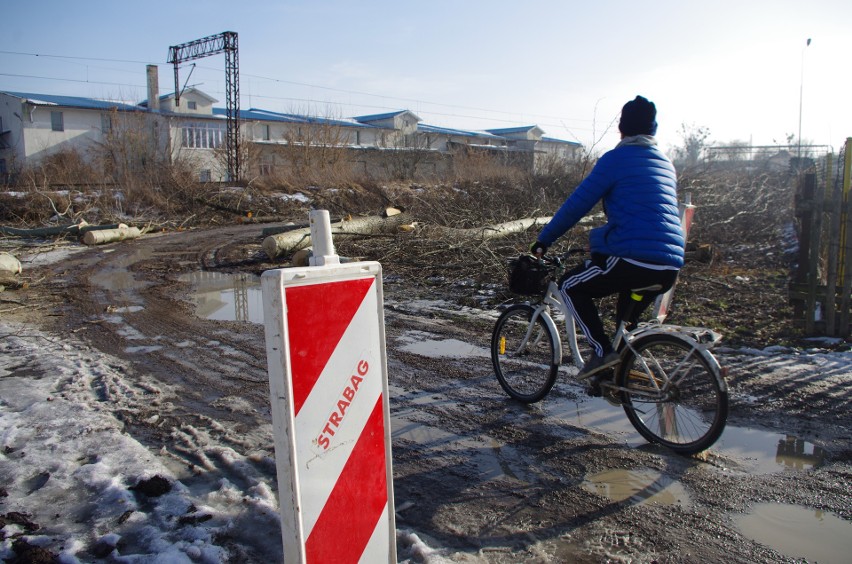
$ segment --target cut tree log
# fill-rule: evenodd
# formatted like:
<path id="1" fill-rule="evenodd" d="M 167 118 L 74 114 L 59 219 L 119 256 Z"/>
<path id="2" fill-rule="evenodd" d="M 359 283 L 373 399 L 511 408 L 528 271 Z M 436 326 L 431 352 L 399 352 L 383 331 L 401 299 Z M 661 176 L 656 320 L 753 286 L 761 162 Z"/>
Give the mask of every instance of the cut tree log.
<path id="1" fill-rule="evenodd" d="M 89 231 L 109 229 L 117 229 L 121 224 L 93 225 L 88 224 L 84 221 L 74 224 L 50 227 L 34 228 L 29 229 L 0 226 L 0 234 L 25 238 L 39 238 L 66 235 L 78 236 Z"/>
<path id="2" fill-rule="evenodd" d="M 411 218 L 408 214 L 402 213 L 390 217 L 370 216 L 348 219 L 331 224 L 332 237 L 351 236 L 391 235 L 399 232 L 399 225 L 411 224 Z M 310 227 L 267 236 L 264 240 L 262 247 L 267 256 L 271 259 L 290 254 L 298 250 L 311 246 Z"/>
<path id="3" fill-rule="evenodd" d="M 508 235 L 523 232 L 531 228 L 546 225 L 552 217 L 538 217 L 536 218 L 526 218 L 498 224 L 488 225 L 481 227 L 462 229 L 433 225 L 422 226 L 417 230 L 428 237 L 451 240 L 482 241 L 504 237 Z"/>
<path id="4" fill-rule="evenodd" d="M 461 229 L 434 225 L 423 225 L 412 220 L 410 214 L 404 212 L 385 217 L 371 216 L 342 221 L 331 224 L 332 237 L 349 236 L 394 235 L 403 232 L 415 232 L 417 236 L 454 241 L 484 241 L 522 232 L 534 227 L 546 224 L 552 218 L 546 217 L 528 218 L 476 228 Z M 262 243 L 263 250 L 271 260 L 311 246 L 310 227 L 267 236 Z"/>
<path id="5" fill-rule="evenodd" d="M 123 226 L 115 229 L 91 231 L 86 232 L 83 237 L 83 243 L 87 245 L 96 245 L 138 238 L 143 233 L 138 227 L 131 227 Z"/>
<path id="6" fill-rule="evenodd" d="M 16 257 L 9 253 L 2 252 L 4 253 L 0 253 L 0 274 L 13 275 L 20 274 L 22 271 L 21 263 Z"/>

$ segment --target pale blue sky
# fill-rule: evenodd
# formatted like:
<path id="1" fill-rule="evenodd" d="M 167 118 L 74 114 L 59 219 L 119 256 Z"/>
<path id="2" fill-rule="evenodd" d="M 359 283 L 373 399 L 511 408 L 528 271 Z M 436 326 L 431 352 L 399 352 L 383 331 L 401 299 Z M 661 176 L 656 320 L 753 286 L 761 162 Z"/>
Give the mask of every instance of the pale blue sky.
<path id="1" fill-rule="evenodd" d="M 682 123 L 709 127 L 712 140 L 722 144 L 735 139 L 765 145 L 798 133 L 800 86 L 802 90 L 802 138 L 839 149 L 852 131 L 852 32 L 852 3 L 847 0 L 775 1 L 719 0 L 712 2 L 600 0 L 581 3 L 562 1 L 446 0 L 414 1 L 272 0 L 153 2 L 33 0 L 27 3 L 6 0 L 1 3 L 4 23 L 0 41 L 0 90 L 126 99 L 137 102 L 145 98 L 145 63 L 159 64 L 161 94 L 174 91 L 172 66 L 166 62 L 169 47 L 225 31 L 239 33 L 241 107 L 345 117 L 409 108 L 432 125 L 477 129 L 539 124 L 549 136 L 610 148 L 616 141 L 615 128 L 607 129 L 626 101 L 641 93 L 658 105 L 659 137 L 663 147 L 679 144 Z M 199 59 L 190 78 L 188 65 L 179 76 L 224 103 L 224 55 Z"/>

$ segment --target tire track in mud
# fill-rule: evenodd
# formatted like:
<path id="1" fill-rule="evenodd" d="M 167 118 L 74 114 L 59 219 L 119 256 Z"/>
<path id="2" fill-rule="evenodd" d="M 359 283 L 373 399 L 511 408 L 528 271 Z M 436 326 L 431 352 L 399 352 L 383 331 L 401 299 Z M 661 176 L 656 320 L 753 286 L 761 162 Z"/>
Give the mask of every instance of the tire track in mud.
<path id="1" fill-rule="evenodd" d="M 223 245 L 219 241 L 231 242 L 232 235 L 225 229 L 220 239 L 193 232 L 167 236 L 156 235 L 142 238 L 126 245 L 89 249 L 73 256 L 61 265 L 67 287 L 63 318 L 66 327 L 75 326 L 78 335 L 99 350 L 122 360 L 126 382 L 99 383 L 102 394 L 123 404 L 119 411 L 129 431 L 145 444 L 191 472 L 183 479 L 214 483 L 222 477 L 242 488 L 256 487 L 260 480 L 274 483 L 275 474 L 265 358 L 263 326 L 202 320 L 194 316 L 192 305 L 182 299 L 188 286 L 178 280 L 181 273 L 196 270 Z M 151 388 L 159 391 L 155 402 L 121 388 Z"/>

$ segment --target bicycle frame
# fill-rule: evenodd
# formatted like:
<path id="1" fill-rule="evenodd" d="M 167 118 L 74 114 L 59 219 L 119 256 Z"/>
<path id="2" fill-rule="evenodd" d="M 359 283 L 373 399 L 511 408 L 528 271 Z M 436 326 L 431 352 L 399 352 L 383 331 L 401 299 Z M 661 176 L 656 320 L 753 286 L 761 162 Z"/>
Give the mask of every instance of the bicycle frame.
<path id="1" fill-rule="evenodd" d="M 725 372 L 707 346 L 714 346 L 722 336 L 708 328 L 666 325 L 655 320 L 650 322 L 641 323 L 633 330 L 627 332 L 625 322 L 620 320 L 612 341 L 614 350 L 632 349 L 631 342 L 638 338 L 653 334 L 671 334 L 690 344 L 694 353 L 705 358 L 722 390 L 727 392 Z M 573 363 L 577 369 L 582 368 L 584 361 L 581 355 L 577 339 L 577 329 L 573 313 L 565 302 L 556 282 L 550 281 L 540 304 L 536 307 L 523 342 L 528 343 L 537 318 L 541 317 L 556 338 L 553 361 L 557 364 L 562 365 L 562 337 L 555 321 L 550 313 L 551 308 L 555 309 L 563 315 L 567 342 L 571 350 Z M 666 394 L 668 389 L 678 384 L 680 380 L 670 380 L 667 374 L 660 374 L 663 382 L 661 387 L 655 377 L 649 376 L 655 372 L 642 360 L 644 375 L 654 388 L 653 392 L 641 393 L 634 389 L 631 393 L 651 397 L 659 397 Z M 627 391 L 615 384 L 605 383 L 604 386 L 619 391 Z M 677 369 L 690 358 L 691 354 L 685 357 Z M 662 372 L 657 364 L 657 373 Z"/>
<path id="2" fill-rule="evenodd" d="M 555 322 L 550 314 L 550 308 L 556 308 L 563 316 L 567 341 L 572 353 L 573 364 L 580 370 L 584 364 L 577 341 L 577 329 L 574 316 L 570 309 L 564 301 L 561 293 L 556 282 L 551 281 L 531 320 L 530 331 L 534 325 L 535 320 L 544 313 L 544 322 L 552 329 L 557 339 L 555 354 L 558 355 L 554 360 L 561 365 L 562 353 L 562 339 Z M 614 350 L 617 350 L 625 336 L 625 324 L 621 321 L 616 331 L 613 341 Z M 523 342 L 525 342 L 530 338 L 529 332 Z"/>

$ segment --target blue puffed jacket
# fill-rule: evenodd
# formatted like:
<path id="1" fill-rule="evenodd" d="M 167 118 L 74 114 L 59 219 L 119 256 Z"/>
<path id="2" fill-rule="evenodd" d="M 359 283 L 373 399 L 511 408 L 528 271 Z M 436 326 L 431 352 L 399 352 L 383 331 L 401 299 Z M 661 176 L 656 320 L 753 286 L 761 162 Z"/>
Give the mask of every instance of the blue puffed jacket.
<path id="1" fill-rule="evenodd" d="M 602 156 L 589 174 L 567 199 L 539 235 L 537 240 L 549 246 L 572 227 L 602 199 L 607 219 L 607 224 L 591 230 L 589 240 L 591 252 L 672 267 L 680 268 L 684 262 L 684 234 L 680 220 L 676 189 L 676 172 L 670 160 L 659 150 L 653 137 L 641 135 L 623 139 L 619 145 Z"/>

